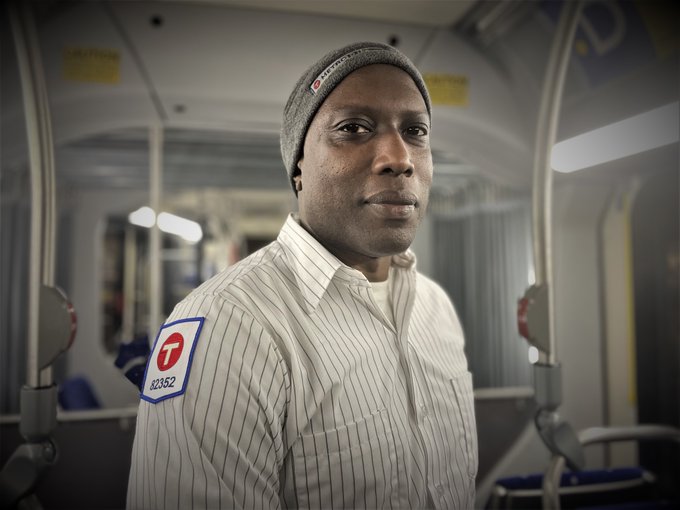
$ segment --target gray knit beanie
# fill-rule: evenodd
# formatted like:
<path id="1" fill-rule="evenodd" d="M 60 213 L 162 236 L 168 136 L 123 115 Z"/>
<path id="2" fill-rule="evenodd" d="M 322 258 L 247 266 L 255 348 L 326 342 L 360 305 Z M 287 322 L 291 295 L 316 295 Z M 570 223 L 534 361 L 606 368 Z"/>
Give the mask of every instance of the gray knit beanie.
<path id="1" fill-rule="evenodd" d="M 401 68 L 412 77 L 423 97 L 429 114 L 431 115 L 431 104 L 428 92 L 421 74 L 412 62 L 403 54 L 391 46 L 373 42 L 359 42 L 330 52 L 309 68 L 297 82 L 285 106 L 280 139 L 281 152 L 291 185 L 295 188 L 292 178 L 297 172 L 297 163 L 300 159 L 307 131 L 317 111 L 328 96 L 341 81 L 352 72 L 362 67 L 374 64 L 388 64 Z"/>

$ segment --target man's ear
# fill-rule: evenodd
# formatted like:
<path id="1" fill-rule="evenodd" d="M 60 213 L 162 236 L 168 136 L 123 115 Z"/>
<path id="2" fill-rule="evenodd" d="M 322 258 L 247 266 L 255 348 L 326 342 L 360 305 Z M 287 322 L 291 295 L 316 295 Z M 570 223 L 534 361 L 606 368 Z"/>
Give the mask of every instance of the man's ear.
<path id="1" fill-rule="evenodd" d="M 295 189 L 297 193 L 298 192 L 302 190 L 302 167 L 304 158 L 301 158 L 297 163 L 297 172 L 293 177 L 293 181 L 295 185 Z"/>
<path id="2" fill-rule="evenodd" d="M 303 174 L 299 173 L 293 176 L 293 180 L 295 187 L 296 192 L 298 192 L 302 191 L 302 175 Z"/>

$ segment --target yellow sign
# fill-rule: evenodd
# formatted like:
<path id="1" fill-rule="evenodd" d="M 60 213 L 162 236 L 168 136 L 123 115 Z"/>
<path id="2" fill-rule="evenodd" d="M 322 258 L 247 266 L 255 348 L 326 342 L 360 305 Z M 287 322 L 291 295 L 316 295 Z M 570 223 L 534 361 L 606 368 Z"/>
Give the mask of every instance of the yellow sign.
<path id="1" fill-rule="evenodd" d="M 469 82 L 467 76 L 444 74 L 425 74 L 424 78 L 430 94 L 432 103 L 436 105 L 457 106 L 467 106 L 469 98 Z"/>
<path id="2" fill-rule="evenodd" d="M 113 84 L 120 82 L 120 54 L 118 50 L 112 49 L 89 48 L 77 47 L 64 48 L 63 55 L 63 75 L 65 79 L 74 81 Z"/>

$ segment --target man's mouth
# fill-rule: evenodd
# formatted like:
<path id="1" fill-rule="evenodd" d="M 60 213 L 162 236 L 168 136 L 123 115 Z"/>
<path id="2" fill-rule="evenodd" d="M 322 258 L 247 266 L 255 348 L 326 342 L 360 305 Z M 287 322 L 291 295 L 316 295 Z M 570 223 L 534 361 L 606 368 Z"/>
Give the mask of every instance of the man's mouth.
<path id="1" fill-rule="evenodd" d="M 384 219 L 408 219 L 413 215 L 418 204 L 417 197 L 413 194 L 405 191 L 386 190 L 373 194 L 364 201 L 375 214 Z"/>

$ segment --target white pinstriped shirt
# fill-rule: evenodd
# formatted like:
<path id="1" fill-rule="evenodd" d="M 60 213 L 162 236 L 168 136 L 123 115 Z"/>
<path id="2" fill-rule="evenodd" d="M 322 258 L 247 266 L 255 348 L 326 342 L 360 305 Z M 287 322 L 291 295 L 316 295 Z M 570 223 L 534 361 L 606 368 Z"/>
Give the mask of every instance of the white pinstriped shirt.
<path id="1" fill-rule="evenodd" d="M 198 509 L 209 508 L 473 508 L 477 460 L 477 444 L 471 376 L 467 370 L 462 329 L 449 299 L 438 285 L 415 271 L 415 259 L 410 252 L 393 257 L 390 271 L 394 324 L 388 320 L 375 302 L 369 282 L 360 272 L 342 264 L 289 216 L 276 241 L 201 285 L 177 306 L 167 322 L 194 317 L 205 317 L 196 345 L 185 393 L 154 404 L 143 400 L 140 405 L 128 489 L 128 508 Z"/>

